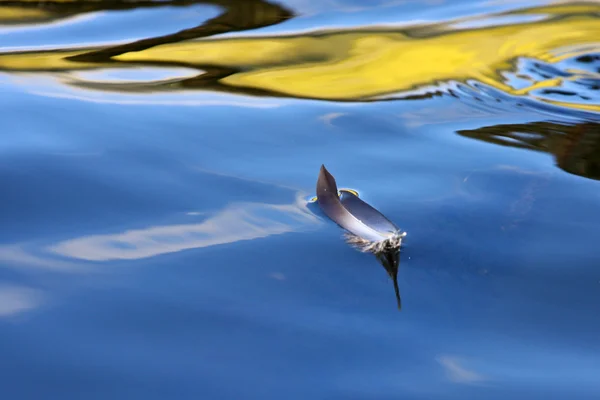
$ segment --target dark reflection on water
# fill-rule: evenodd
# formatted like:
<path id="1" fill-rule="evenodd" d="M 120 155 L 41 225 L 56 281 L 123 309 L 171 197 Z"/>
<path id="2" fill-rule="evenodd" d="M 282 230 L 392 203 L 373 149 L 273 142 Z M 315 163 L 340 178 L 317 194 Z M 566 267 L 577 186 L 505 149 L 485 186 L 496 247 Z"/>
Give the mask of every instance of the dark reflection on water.
<path id="1" fill-rule="evenodd" d="M 239 30 L 252 29 L 278 22 L 293 15 L 282 7 L 262 0 L 247 0 L 243 1 L 229 0 L 123 0 L 101 1 L 71 0 L 61 1 L 33 1 L 3 1 L 0 7 L 0 21 L 4 23 L 21 24 L 29 24 L 35 22 L 44 22 L 58 20 L 92 12 L 105 11 L 115 11 L 154 8 L 179 7 L 187 7 L 198 4 L 219 6 L 225 10 L 220 16 L 204 24 L 204 32 L 200 32 L 197 27 L 194 34 L 188 30 L 181 32 L 178 39 L 192 38 Z"/>
<path id="2" fill-rule="evenodd" d="M 174 43 L 225 33 L 259 28 L 279 23 L 293 16 L 291 12 L 280 6 L 261 0 L 247 0 L 243 1 L 225 0 L 205 0 L 190 2 L 210 5 L 217 5 L 222 7 L 226 10 L 217 17 L 209 20 L 196 27 L 184 30 L 168 35 L 145 39 L 119 46 L 104 49 L 71 57 L 72 62 L 107 62 L 113 57 L 124 53 L 144 50 L 158 45 Z M 218 75 L 223 77 L 229 74 L 222 72 Z"/>
<path id="3" fill-rule="evenodd" d="M 557 166 L 568 172 L 596 180 L 600 180 L 600 124 L 587 122 L 570 125 L 565 123 L 541 122 L 534 122 L 526 124 L 513 124 L 489 126 L 473 130 L 457 131 L 461 135 L 505 146 L 544 152 L 554 154 Z"/>
<path id="4" fill-rule="evenodd" d="M 0 384 L 2 396 L 13 399 L 198 399 L 600 399 L 600 318 L 599 192 L 600 134 L 599 62 L 600 8 L 595 2 L 454 2 L 322 1 L 63 1 L 0 1 L 0 129 Z M 390 281 L 371 255 L 355 251 L 341 240 L 339 229 L 311 207 L 316 171 L 322 163 L 332 167 L 338 179 L 407 231 L 398 279 L 402 294 L 401 314 L 391 300 Z"/>

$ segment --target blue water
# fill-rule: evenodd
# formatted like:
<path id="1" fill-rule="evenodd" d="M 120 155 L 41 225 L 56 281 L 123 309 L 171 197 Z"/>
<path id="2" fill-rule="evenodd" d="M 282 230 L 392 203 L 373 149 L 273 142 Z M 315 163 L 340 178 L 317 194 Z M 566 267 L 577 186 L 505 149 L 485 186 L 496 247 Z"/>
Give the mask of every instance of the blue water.
<path id="1" fill-rule="evenodd" d="M 599 114 L 589 110 L 554 109 L 505 103 L 478 107 L 466 93 L 411 100 L 337 102 L 205 89 L 130 92 L 108 89 L 92 91 L 68 83 L 71 76 L 110 76 L 119 70 L 69 71 L 21 71 L 0 67 L 0 384 L 3 399 L 531 399 L 600 399 L 600 255 L 597 244 L 600 233 L 600 139 Z M 88 19 L 76 29 L 71 20 L 5 22 L 0 52 L 72 47 L 80 43 L 113 43 L 175 32 L 216 16 L 215 2 L 190 6 L 102 11 L 77 14 Z M 391 280 L 375 259 L 344 244 L 341 229 L 306 204 L 313 195 L 320 165 L 324 163 L 342 188 L 351 188 L 407 232 L 398 278 L 404 308 L 397 310 Z M 441 20 L 506 10 L 506 5 L 474 1 L 388 4 L 365 1 L 318 2 L 293 0 L 280 3 L 299 15 L 281 24 L 239 32 L 237 36 L 342 26 L 349 27 L 384 21 Z M 160 65 L 131 70 L 122 79 L 135 83 L 137 77 L 183 76 L 182 66 Z M 578 104 L 600 105 L 588 74 L 579 90 L 596 95 Z M 574 145 L 560 142 L 570 135 L 585 135 Z M 541 2 L 511 3 L 510 9 Z M 506 142 L 494 142 L 503 128 Z"/>

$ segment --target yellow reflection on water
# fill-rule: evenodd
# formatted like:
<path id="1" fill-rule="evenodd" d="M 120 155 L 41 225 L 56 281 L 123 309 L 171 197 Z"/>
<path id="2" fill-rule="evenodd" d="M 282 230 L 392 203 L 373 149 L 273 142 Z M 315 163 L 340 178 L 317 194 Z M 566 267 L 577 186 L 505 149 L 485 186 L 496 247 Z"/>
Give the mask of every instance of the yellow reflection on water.
<path id="1" fill-rule="evenodd" d="M 0 22 L 5 23 L 15 22 L 19 21 L 28 20 L 39 20 L 44 19 L 49 17 L 51 15 L 49 13 L 41 9 L 25 9 L 21 7 L 11 6 L 2 6 L 0 9 Z"/>
<path id="2" fill-rule="evenodd" d="M 516 89 L 508 85 L 501 72 L 512 71 L 517 58 L 526 57 L 552 63 L 562 60 L 583 46 L 600 50 L 600 4 L 583 3 L 537 7 L 500 14 L 505 17 L 521 18 L 517 24 L 466 29 L 452 27 L 453 22 L 414 27 L 342 30 L 300 35 L 191 40 L 189 36 L 172 35 L 168 38 L 146 39 L 143 46 L 134 44 L 116 47 L 117 51 L 107 57 L 98 52 L 99 48 L 63 52 L 0 53 L 0 69 L 12 71 L 66 71 L 114 66 L 137 65 L 185 66 L 199 69 L 197 77 L 181 79 L 178 86 L 170 82 L 168 86 L 148 85 L 148 90 L 179 90 L 183 88 L 200 88 L 238 92 L 250 92 L 304 98 L 346 101 L 373 99 L 383 95 L 406 93 L 450 81 L 465 81 L 474 79 L 510 94 L 518 96 L 530 96 L 532 90 L 542 87 L 560 87 L 564 78 L 555 78 L 533 83 L 528 87 Z M 559 106 L 600 112 L 600 104 L 554 101 Z M 522 17 L 532 14 L 542 17 L 524 22 Z M 86 54 L 94 56 L 72 59 L 67 57 Z M 557 51 L 567 47 L 573 50 L 558 55 Z M 112 86 L 110 90 L 127 88 Z M 212 69 L 210 73 L 205 72 L 208 66 Z"/>

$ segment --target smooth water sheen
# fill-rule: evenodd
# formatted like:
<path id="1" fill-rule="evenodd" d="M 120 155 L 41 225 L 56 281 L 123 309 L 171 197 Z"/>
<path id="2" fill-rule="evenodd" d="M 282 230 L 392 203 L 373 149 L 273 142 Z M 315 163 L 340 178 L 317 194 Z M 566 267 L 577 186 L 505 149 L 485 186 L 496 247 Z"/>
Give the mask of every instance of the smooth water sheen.
<path id="1" fill-rule="evenodd" d="M 78 0 L 33 1 L 0 1 L 0 391 L 2 399 L 219 399 L 425 399 L 600 399 L 600 4 L 596 2 L 541 1 L 233 0 L 102 1 Z M 356 251 L 344 242 L 341 230 L 312 206 L 320 165 L 325 164 L 342 189 L 352 189 L 406 232 L 399 271 L 402 311 L 397 310 L 391 280 L 374 256 Z"/>

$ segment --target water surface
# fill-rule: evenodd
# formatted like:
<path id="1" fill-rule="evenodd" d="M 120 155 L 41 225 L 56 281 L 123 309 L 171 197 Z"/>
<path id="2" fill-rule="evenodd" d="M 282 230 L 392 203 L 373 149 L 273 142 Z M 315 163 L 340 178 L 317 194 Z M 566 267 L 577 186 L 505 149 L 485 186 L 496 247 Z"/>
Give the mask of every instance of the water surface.
<path id="1" fill-rule="evenodd" d="M 596 240 L 600 234 L 600 6 L 595 2 L 491 1 L 406 2 L 353 0 L 335 1 L 67 1 L 16 1 L 0 3 L 1 208 L 0 220 L 0 385 L 7 398 L 120 399 L 469 399 L 596 399 L 600 397 L 600 347 L 599 343 L 600 261 Z M 321 163 L 326 165 L 343 188 L 353 189 L 407 232 L 399 276 L 403 308 L 397 311 L 391 281 L 375 258 L 346 246 L 338 228 L 310 205 Z"/>

